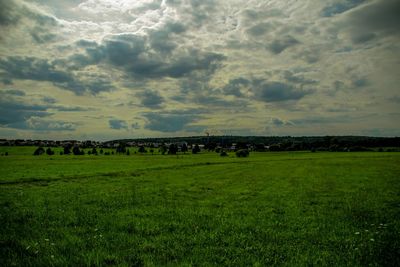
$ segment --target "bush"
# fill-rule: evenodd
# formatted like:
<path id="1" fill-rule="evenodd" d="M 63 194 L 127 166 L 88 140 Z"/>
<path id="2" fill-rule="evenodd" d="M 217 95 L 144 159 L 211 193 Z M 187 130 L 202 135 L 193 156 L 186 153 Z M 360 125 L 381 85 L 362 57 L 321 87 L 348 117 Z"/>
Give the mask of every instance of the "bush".
<path id="1" fill-rule="evenodd" d="M 51 148 L 47 148 L 46 150 L 46 154 L 49 155 L 54 155 L 54 151 L 51 150 Z"/>
<path id="2" fill-rule="evenodd" d="M 200 152 L 200 148 L 198 144 L 196 144 L 192 149 L 192 154 L 196 154 Z"/>
<path id="3" fill-rule="evenodd" d="M 237 151 L 236 154 L 237 157 L 248 157 L 249 155 L 249 151 L 246 149 L 241 149 Z"/>
<path id="4" fill-rule="evenodd" d="M 34 154 L 36 156 L 44 154 L 45 152 L 44 148 L 40 147 L 38 147 L 34 152 L 33 156 Z"/>
<path id="5" fill-rule="evenodd" d="M 226 157 L 229 155 L 224 151 L 223 150 L 220 154 L 221 157 Z"/>
<path id="6" fill-rule="evenodd" d="M 138 151 L 140 153 L 147 153 L 147 152 L 144 146 L 139 146 Z"/>
<path id="7" fill-rule="evenodd" d="M 7 156 L 10 154 L 6 151 L 4 155 Z"/>

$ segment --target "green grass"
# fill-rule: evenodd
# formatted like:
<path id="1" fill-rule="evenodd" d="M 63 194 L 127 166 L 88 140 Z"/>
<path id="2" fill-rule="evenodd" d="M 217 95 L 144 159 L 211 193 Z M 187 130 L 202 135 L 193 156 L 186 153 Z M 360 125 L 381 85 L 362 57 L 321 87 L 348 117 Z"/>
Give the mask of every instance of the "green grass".
<path id="1" fill-rule="evenodd" d="M 111 265 L 128 266 L 301 266 L 396 266 L 400 260 L 400 154 L 371 152 L 359 153 L 251 153 L 250 158 L 220 157 L 215 153 L 190 154 L 175 156 L 148 155 L 112 156 L 31 156 L 34 148 L 1 147 L 0 152 L 8 151 L 10 156 L 0 156 L 0 224 L 0 257 L 2 266 L 103 266 Z"/>

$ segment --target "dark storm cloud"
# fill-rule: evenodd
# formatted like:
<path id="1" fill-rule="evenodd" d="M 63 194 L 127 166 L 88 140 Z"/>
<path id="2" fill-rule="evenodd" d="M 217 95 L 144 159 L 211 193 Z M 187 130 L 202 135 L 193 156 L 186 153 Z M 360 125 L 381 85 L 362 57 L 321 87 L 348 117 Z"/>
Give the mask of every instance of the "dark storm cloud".
<path id="1" fill-rule="evenodd" d="M 289 71 L 284 71 L 283 74 L 284 79 L 289 82 L 302 85 L 311 85 L 316 84 L 319 82 L 317 81 L 312 79 L 308 79 L 303 76 L 304 75 L 299 75 L 293 72 Z"/>
<path id="2" fill-rule="evenodd" d="M 27 94 L 24 91 L 16 89 L 7 89 L 9 90 L 0 91 L 0 94 L 6 94 L 16 96 L 24 96 Z"/>
<path id="3" fill-rule="evenodd" d="M 16 24 L 18 22 L 20 18 L 20 14 L 18 13 L 18 9 L 13 0 L 0 0 L 0 25 L 5 26 Z"/>
<path id="4" fill-rule="evenodd" d="M 140 101 L 143 106 L 150 108 L 160 108 L 163 102 L 164 102 L 164 98 L 156 91 L 150 90 L 145 90 L 147 91 L 140 92 L 135 95 L 140 98 Z"/>
<path id="5" fill-rule="evenodd" d="M 311 89 L 307 90 L 302 89 L 294 86 L 290 84 L 279 82 L 263 82 L 255 92 L 254 91 L 256 99 L 261 100 L 265 102 L 278 102 L 292 100 L 298 100 L 313 92 Z"/>
<path id="6" fill-rule="evenodd" d="M 19 125 L 23 125 L 26 121 L 33 117 L 46 117 L 52 115 L 51 113 L 47 112 L 47 106 L 39 105 L 26 104 L 19 101 L 15 101 L 13 98 L 9 98 L 4 96 L 2 96 L 0 100 L 0 125 L 8 127 L 15 128 Z"/>
<path id="7" fill-rule="evenodd" d="M 242 77 L 230 80 L 228 84 L 224 86 L 222 92 L 226 95 L 233 95 L 237 97 L 245 97 L 243 91 L 247 93 L 252 92 L 254 100 L 268 102 L 281 102 L 291 100 L 299 100 L 315 91 L 311 87 L 319 82 L 305 78 L 300 75 L 296 75 L 292 72 L 286 71 L 282 73 L 286 82 L 273 81 L 269 81 L 262 79 L 247 79 Z M 310 87 L 309 89 L 303 89 L 304 85 Z"/>
<path id="8" fill-rule="evenodd" d="M 227 95 L 232 95 L 238 97 L 242 97 L 243 95 L 243 90 L 248 90 L 248 87 L 251 83 L 251 81 L 247 79 L 243 78 L 237 78 L 229 81 L 229 83 L 223 87 L 223 92 Z"/>
<path id="9" fill-rule="evenodd" d="M 321 11 L 321 15 L 324 17 L 331 17 L 335 15 L 343 13 L 365 2 L 365 0 L 343 0 L 338 2 L 327 6 Z"/>
<path id="10" fill-rule="evenodd" d="M 293 125 L 294 124 L 290 121 L 286 121 L 276 117 L 272 118 L 271 118 L 268 124 L 271 125 L 275 126 L 276 127 L 280 127 L 289 125 Z"/>
<path id="11" fill-rule="evenodd" d="M 110 119 L 109 122 L 109 127 L 112 129 L 119 130 L 124 129 L 128 129 L 128 125 L 126 121 L 117 119 Z"/>
<path id="12" fill-rule="evenodd" d="M 361 88 L 366 86 L 369 85 L 369 81 L 365 78 L 358 78 L 360 79 L 356 79 L 352 81 L 352 85 L 357 88 Z"/>
<path id="13" fill-rule="evenodd" d="M 281 53 L 288 48 L 296 45 L 300 43 L 298 40 L 293 37 L 289 35 L 282 37 L 273 41 L 268 47 L 268 48 L 271 52 L 275 54 L 279 54 Z"/>
<path id="14" fill-rule="evenodd" d="M 197 110 L 184 110 L 180 111 L 174 111 L 159 113 L 145 113 L 144 116 L 147 120 L 147 122 L 144 127 L 149 130 L 163 132 L 176 132 L 184 130 L 190 130 L 192 126 L 188 125 L 189 124 L 198 121 L 202 115 L 196 114 Z"/>
<path id="15" fill-rule="evenodd" d="M 30 33 L 31 36 L 35 42 L 39 44 L 43 44 L 48 43 L 56 38 L 57 36 L 56 34 L 43 32 L 43 29 L 39 28 L 34 28 Z"/>
<path id="16" fill-rule="evenodd" d="M 201 50 L 191 47 L 178 47 L 176 41 L 171 36 L 179 34 L 185 31 L 185 27 L 179 23 L 167 23 L 163 28 L 151 31 L 148 36 L 141 36 L 133 34 L 124 34 L 108 37 L 99 45 L 85 41 L 79 41 L 79 46 L 83 47 L 90 46 L 85 49 L 86 54 L 77 54 L 72 56 L 67 64 L 72 65 L 76 68 L 81 68 L 86 66 L 104 62 L 123 71 L 129 76 L 141 79 L 170 77 L 177 78 L 189 75 L 193 72 L 201 72 L 205 75 L 212 74 L 219 67 L 225 56 L 221 54 Z"/>
<path id="17" fill-rule="evenodd" d="M 149 36 L 150 42 L 151 47 L 155 50 L 160 52 L 161 53 L 167 53 L 167 54 L 171 52 L 177 47 L 177 43 L 171 40 L 170 38 L 172 34 L 178 34 L 183 33 L 186 29 L 184 25 L 180 23 L 167 23 L 162 29 L 151 32 Z"/>
<path id="18" fill-rule="evenodd" d="M 350 26 L 350 32 L 353 43 L 364 43 L 375 39 L 380 36 L 397 35 L 400 33 L 400 1 L 394 0 L 380 0 L 364 6 L 361 8 L 351 13 L 346 23 Z"/>
<path id="19" fill-rule="evenodd" d="M 247 30 L 247 33 L 251 35 L 256 37 L 264 34 L 270 30 L 271 30 L 272 26 L 272 24 L 271 23 L 267 23 L 263 22 L 264 23 L 260 23 L 251 27 Z"/>
<path id="20" fill-rule="evenodd" d="M 13 0 L 0 0 L 0 26 L 9 26 L 17 24 L 20 20 L 24 18 L 32 20 L 36 24 L 40 26 L 53 26 L 57 25 L 57 21 L 52 17 L 45 14 L 39 13 L 30 9 L 25 5 Z"/>
<path id="21" fill-rule="evenodd" d="M 40 59 L 32 57 L 24 57 L 12 56 L 5 59 L 0 59 L 0 67 L 3 71 L 2 75 L 8 78 L 25 80 L 46 81 L 52 82 L 55 85 L 74 92 L 75 94 L 80 95 L 86 93 L 96 94 L 102 91 L 109 91 L 113 89 L 113 87 L 109 81 L 101 77 L 89 77 L 89 79 L 83 80 L 75 76 L 70 72 L 63 70 L 57 65 L 57 61 L 52 62 L 44 59 Z"/>

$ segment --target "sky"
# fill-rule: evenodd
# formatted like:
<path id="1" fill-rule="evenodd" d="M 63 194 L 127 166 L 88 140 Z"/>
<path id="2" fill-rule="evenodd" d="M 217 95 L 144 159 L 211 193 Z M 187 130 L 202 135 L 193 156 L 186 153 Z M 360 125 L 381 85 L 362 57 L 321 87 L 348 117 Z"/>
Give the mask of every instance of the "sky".
<path id="1" fill-rule="evenodd" d="M 104 140 L 129 138 L 206 135 L 264 135 L 268 136 L 341 135 L 400 136 L 400 0 L 146 0 L 0 0 L 0 138 Z"/>

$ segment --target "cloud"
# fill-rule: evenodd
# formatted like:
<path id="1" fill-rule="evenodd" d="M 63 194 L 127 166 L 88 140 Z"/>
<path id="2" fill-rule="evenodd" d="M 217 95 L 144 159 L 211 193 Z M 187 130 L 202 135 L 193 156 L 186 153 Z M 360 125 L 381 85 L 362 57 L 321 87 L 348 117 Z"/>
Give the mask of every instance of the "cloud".
<path id="1" fill-rule="evenodd" d="M 135 95 L 140 98 L 141 102 L 142 105 L 149 108 L 160 108 L 163 102 L 165 101 L 163 97 L 156 91 L 150 90 L 145 90 L 147 91 L 140 92 Z"/>
<path id="2" fill-rule="evenodd" d="M 255 92 L 255 98 L 267 102 L 278 102 L 292 100 L 298 100 L 314 92 L 310 89 L 306 90 L 299 88 L 297 88 L 292 85 L 280 82 L 263 82 Z"/>
<path id="3" fill-rule="evenodd" d="M 279 54 L 281 53 L 288 48 L 296 45 L 300 43 L 298 40 L 293 37 L 289 35 L 287 35 L 273 41 L 268 47 L 269 50 L 274 54 Z"/>
<path id="4" fill-rule="evenodd" d="M 17 7 L 14 1 L 12 0 L 0 0 L 0 7 L 1 5 L 0 12 L 0 25 L 5 26 L 7 26 L 15 24 L 19 21 L 20 17 L 18 13 Z"/>
<path id="5" fill-rule="evenodd" d="M 195 110 L 183 110 L 181 111 L 172 111 L 160 113 L 147 113 L 143 114 L 147 121 L 144 128 L 149 130 L 161 132 L 175 132 L 194 129 L 190 124 L 199 120 L 202 116 L 198 114 L 195 114 Z"/>
<path id="6" fill-rule="evenodd" d="M 8 78 L 25 80 L 46 81 L 52 82 L 54 85 L 71 91 L 78 95 L 81 95 L 85 93 L 96 94 L 105 91 L 110 91 L 114 88 L 110 81 L 100 76 L 92 75 L 87 75 L 84 79 L 78 77 L 69 71 L 63 70 L 61 66 L 57 65 L 61 62 L 56 61 L 52 62 L 45 59 L 30 57 L 11 56 L 4 59 L 0 59 L 0 67 L 3 71 L 1 75 Z"/>
<path id="7" fill-rule="evenodd" d="M 244 91 L 248 90 L 248 87 L 251 83 L 251 81 L 247 79 L 243 78 L 234 78 L 236 79 L 231 79 L 228 84 L 223 87 L 223 92 L 227 95 L 232 95 L 238 97 L 243 97 L 244 95 Z"/>
<path id="8" fill-rule="evenodd" d="M 365 2 L 365 0 L 342 0 L 342 1 L 334 3 L 323 8 L 321 12 L 321 15 L 324 17 L 331 17 L 345 12 Z"/>
<path id="9" fill-rule="evenodd" d="M 253 26 L 248 29 L 247 28 L 247 33 L 251 35 L 252 36 L 257 37 L 263 35 L 268 32 L 268 31 L 272 29 L 272 24 L 267 22 L 263 22 L 258 24 L 257 24 Z"/>
<path id="10" fill-rule="evenodd" d="M 350 33 L 353 43 L 358 44 L 368 42 L 379 37 L 394 35 L 399 35 L 400 31 L 400 2 L 396 0 L 380 0 L 378 1 L 371 2 L 350 13 L 345 23 L 350 26 Z"/>
<path id="11" fill-rule="evenodd" d="M 9 90 L 0 91 L 1 94 L 6 94 L 16 96 L 24 96 L 27 94 L 24 91 L 16 89 L 7 89 Z"/>
<path id="12" fill-rule="evenodd" d="M 0 125 L 13 128 L 21 128 L 17 126 L 23 124 L 28 120 L 33 117 L 46 117 L 52 115 L 51 113 L 47 112 L 47 106 L 27 104 L 23 103 L 19 101 L 16 101 L 11 98 L 6 98 L 2 97 L 0 100 Z"/>
<path id="13" fill-rule="evenodd" d="M 139 124 L 136 122 L 132 124 L 131 127 L 133 129 L 140 129 L 141 128 Z"/>
<path id="14" fill-rule="evenodd" d="M 29 130 L 42 131 L 75 131 L 77 126 L 77 124 L 76 123 L 68 122 L 57 120 L 51 120 L 43 119 L 39 117 L 32 117 L 22 123 L 16 125 L 18 126 L 14 128 L 17 128 Z"/>
<path id="15" fill-rule="evenodd" d="M 110 118 L 109 123 L 110 128 L 115 130 L 128 129 L 128 125 L 126 121 L 117 119 L 111 119 Z"/>
<path id="16" fill-rule="evenodd" d="M 294 125 L 294 123 L 290 121 L 285 120 L 275 117 L 271 118 L 270 118 L 269 122 L 266 124 L 271 125 L 277 127 L 292 125 Z"/>

